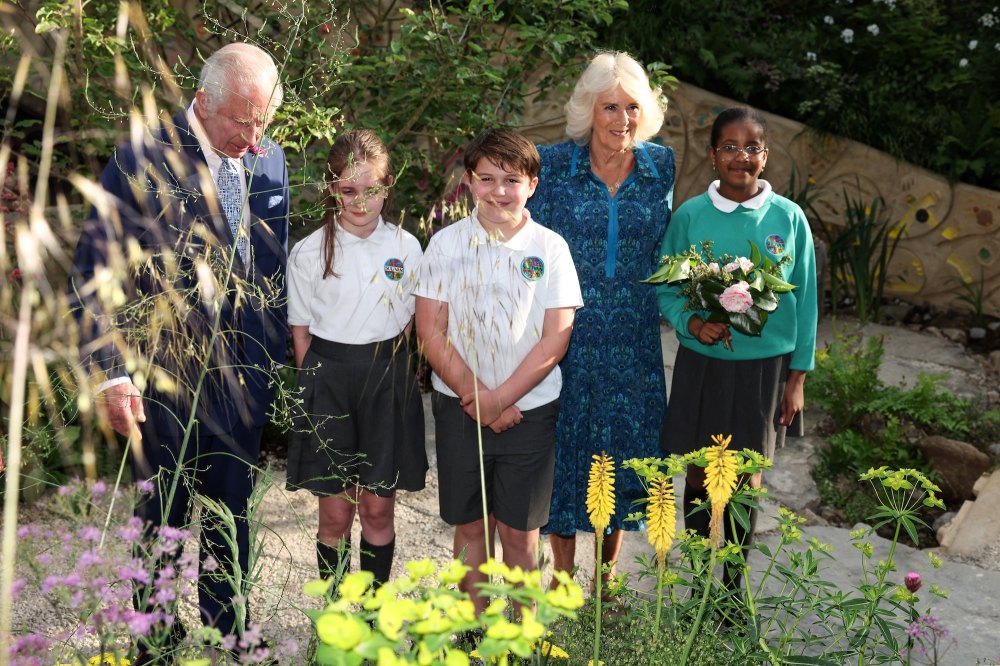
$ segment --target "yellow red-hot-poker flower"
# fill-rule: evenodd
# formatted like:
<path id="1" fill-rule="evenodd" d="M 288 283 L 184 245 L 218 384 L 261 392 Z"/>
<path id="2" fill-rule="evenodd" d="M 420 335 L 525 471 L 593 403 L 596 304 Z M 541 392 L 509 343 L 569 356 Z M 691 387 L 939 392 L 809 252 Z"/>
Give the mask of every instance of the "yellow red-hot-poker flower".
<path id="1" fill-rule="evenodd" d="M 603 531 L 609 526 L 611 517 L 615 511 L 614 481 L 614 461 L 602 451 L 600 455 L 594 454 L 590 473 L 586 501 L 586 508 L 590 518 L 590 522 L 597 531 Z"/>
<path id="2" fill-rule="evenodd" d="M 646 513 L 647 521 L 647 532 L 648 540 L 655 550 L 659 566 L 664 566 L 676 533 L 676 508 L 674 490 L 670 479 L 666 477 L 652 479 L 650 486 Z"/>
<path id="3" fill-rule="evenodd" d="M 710 531 L 710 540 L 713 545 L 720 545 L 722 540 L 722 534 L 724 511 L 731 498 L 736 487 L 738 478 L 736 470 L 738 462 L 736 453 L 727 449 L 732 439 L 731 435 L 725 437 L 721 434 L 711 436 L 716 445 L 707 449 L 705 455 L 708 463 L 705 469 L 706 481 L 706 489 L 711 506 Z"/>

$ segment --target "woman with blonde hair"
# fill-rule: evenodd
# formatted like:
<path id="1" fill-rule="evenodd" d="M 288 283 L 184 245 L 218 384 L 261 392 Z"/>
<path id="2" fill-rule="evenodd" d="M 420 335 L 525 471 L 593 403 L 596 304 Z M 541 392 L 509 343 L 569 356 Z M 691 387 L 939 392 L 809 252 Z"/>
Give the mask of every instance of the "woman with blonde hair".
<path id="1" fill-rule="evenodd" d="M 591 457 L 604 451 L 620 462 L 626 458 L 656 456 L 666 401 L 660 334 L 660 321 L 654 286 L 640 282 L 657 268 L 659 243 L 670 220 L 675 170 L 673 150 L 649 141 L 659 130 L 665 117 L 659 90 L 652 88 L 642 65 L 625 53 L 600 53 L 589 62 L 565 108 L 567 141 L 551 146 L 539 146 L 542 162 L 539 184 L 528 205 L 534 219 L 565 237 L 578 270 L 585 306 L 578 313 L 569 349 L 561 364 L 564 380 L 557 434 L 556 480 L 549 521 L 543 532 L 550 534 L 555 568 L 571 572 L 575 558 L 575 534 L 577 530 L 592 531 L 584 505 Z M 638 530 L 639 523 L 623 521 L 631 509 L 631 502 L 645 494 L 635 474 L 619 474 L 616 486 L 616 512 L 603 538 L 603 561 L 612 565 L 605 576 L 610 578 L 621 547 L 623 530 Z"/>

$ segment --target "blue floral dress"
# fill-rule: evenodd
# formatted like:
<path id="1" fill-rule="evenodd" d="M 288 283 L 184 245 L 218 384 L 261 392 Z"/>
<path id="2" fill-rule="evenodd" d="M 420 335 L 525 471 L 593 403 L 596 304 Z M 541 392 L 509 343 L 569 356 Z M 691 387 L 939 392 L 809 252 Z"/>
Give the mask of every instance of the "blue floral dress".
<path id="1" fill-rule="evenodd" d="M 616 462 L 616 512 L 608 529 L 637 530 L 640 524 L 623 519 L 634 509 L 631 503 L 645 494 L 635 472 L 619 469 L 623 459 L 661 455 L 658 443 L 666 404 L 659 315 L 654 286 L 640 282 L 656 269 L 660 242 L 670 219 L 675 171 L 673 149 L 645 142 L 634 147 L 635 167 L 613 198 L 605 185 L 591 172 L 589 148 L 569 141 L 552 146 L 539 146 L 542 164 L 538 188 L 528 203 L 533 219 L 562 235 L 570 247 L 582 288 L 584 307 L 577 312 L 568 352 L 561 363 L 563 382 L 557 431 L 555 480 L 549 522 L 542 532 L 567 536 L 579 530 L 592 531 L 585 504 L 588 475 L 593 455 L 605 450 Z"/>

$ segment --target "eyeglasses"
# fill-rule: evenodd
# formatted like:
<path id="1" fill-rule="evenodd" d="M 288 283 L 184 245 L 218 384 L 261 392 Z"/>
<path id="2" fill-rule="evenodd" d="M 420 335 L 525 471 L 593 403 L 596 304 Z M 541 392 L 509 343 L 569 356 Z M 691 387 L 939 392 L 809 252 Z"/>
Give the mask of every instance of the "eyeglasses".
<path id="1" fill-rule="evenodd" d="M 746 154 L 747 159 L 753 160 L 767 151 L 766 147 L 751 145 L 742 148 L 733 144 L 725 144 L 716 148 L 716 150 L 726 156 L 727 159 L 734 159 L 740 153 Z"/>

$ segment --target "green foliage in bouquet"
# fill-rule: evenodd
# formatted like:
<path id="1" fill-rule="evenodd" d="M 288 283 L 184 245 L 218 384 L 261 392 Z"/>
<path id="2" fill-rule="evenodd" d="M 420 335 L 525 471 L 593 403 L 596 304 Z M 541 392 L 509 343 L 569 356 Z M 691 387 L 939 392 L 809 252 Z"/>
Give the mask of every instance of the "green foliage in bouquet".
<path id="1" fill-rule="evenodd" d="M 761 254 L 755 243 L 749 241 L 750 257 L 724 255 L 716 259 L 712 253 L 713 241 L 707 240 L 702 242 L 701 252 L 694 245 L 685 253 L 661 257 L 659 270 L 643 282 L 652 283 L 682 283 L 679 290 L 687 299 L 686 309 L 707 311 L 707 321 L 726 323 L 739 332 L 749 336 L 760 336 L 770 313 L 776 310 L 779 300 L 778 294 L 790 292 L 795 286 L 785 281 L 782 271 L 787 259 L 777 262 Z"/>

